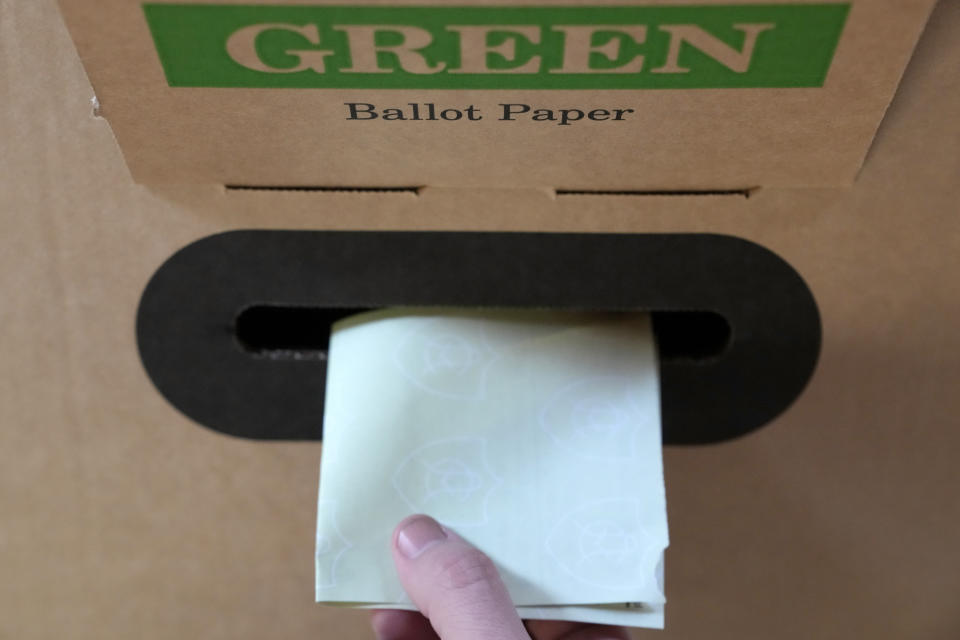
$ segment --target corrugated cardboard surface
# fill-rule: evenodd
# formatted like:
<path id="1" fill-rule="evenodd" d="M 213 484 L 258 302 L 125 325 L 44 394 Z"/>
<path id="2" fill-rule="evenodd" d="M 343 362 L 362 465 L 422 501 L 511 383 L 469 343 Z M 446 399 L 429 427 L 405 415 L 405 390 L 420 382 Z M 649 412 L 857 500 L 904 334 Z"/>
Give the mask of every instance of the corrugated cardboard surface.
<path id="1" fill-rule="evenodd" d="M 932 5 L 932 0 L 854 0 L 823 88 L 761 89 L 501 91 L 197 88 L 168 86 L 139 1 L 129 0 L 60 0 L 64 13 L 99 97 L 103 116 L 111 122 L 136 180 L 148 183 L 191 182 L 250 185 L 348 186 L 534 186 L 564 189 L 700 189 L 848 185 L 853 181 Z M 388 107 L 431 102 L 443 107 L 479 106 L 487 116 L 483 122 L 347 122 L 345 101 Z M 535 108 L 635 109 L 625 122 L 584 122 L 571 126 L 530 122 L 499 122 L 492 116 L 501 102 L 527 103 Z M 528 0 L 530 6 L 631 5 L 633 0 Z M 725 0 L 651 0 L 647 5 L 736 5 Z M 409 4 L 443 6 L 497 4 L 482 0 L 431 0 Z M 261 4 L 351 4 L 336 0 L 261 0 Z M 362 5 L 397 5 L 396 0 L 372 0 Z M 217 0 L 215 4 L 236 4 L 235 0 Z"/>
<path id="2" fill-rule="evenodd" d="M 52 0 L 0 0 L 0 217 L 0 638 L 369 638 L 364 615 L 320 608 L 312 603 L 312 550 L 319 445 L 257 443 L 230 439 L 197 427 L 172 410 L 150 385 L 137 358 L 132 325 L 138 297 L 154 269 L 177 248 L 207 234 L 231 228 L 436 228 L 718 232 L 739 235 L 773 248 L 803 273 L 822 307 L 825 343 L 819 369 L 806 393 L 780 421 L 743 440 L 717 447 L 667 450 L 666 463 L 672 542 L 668 555 L 668 638 L 899 639 L 945 640 L 960 637 L 960 578 L 958 478 L 960 393 L 960 264 L 960 130 L 960 2 L 946 1 L 937 8 L 856 187 L 850 190 L 765 190 L 752 197 L 661 198 L 562 196 L 554 200 L 545 192 L 427 190 L 422 195 L 225 192 L 211 187 L 153 189 L 132 184 L 106 122 L 92 117 L 89 86 Z"/>

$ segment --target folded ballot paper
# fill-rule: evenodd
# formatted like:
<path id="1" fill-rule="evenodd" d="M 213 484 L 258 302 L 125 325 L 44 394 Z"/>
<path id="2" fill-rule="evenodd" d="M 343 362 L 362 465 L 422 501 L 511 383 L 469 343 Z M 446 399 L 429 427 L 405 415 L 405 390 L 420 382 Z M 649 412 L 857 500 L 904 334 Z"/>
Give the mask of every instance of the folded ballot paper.
<path id="1" fill-rule="evenodd" d="M 412 608 L 395 574 L 390 549 L 392 529 L 412 513 L 427 513 L 489 555 L 500 571 L 521 617 L 663 628 L 663 556 L 668 540 L 661 448 L 658 374 L 650 320 L 647 315 L 405 309 L 373 312 L 351 317 L 334 326 L 329 351 L 316 551 L 316 601 L 361 607 Z"/>

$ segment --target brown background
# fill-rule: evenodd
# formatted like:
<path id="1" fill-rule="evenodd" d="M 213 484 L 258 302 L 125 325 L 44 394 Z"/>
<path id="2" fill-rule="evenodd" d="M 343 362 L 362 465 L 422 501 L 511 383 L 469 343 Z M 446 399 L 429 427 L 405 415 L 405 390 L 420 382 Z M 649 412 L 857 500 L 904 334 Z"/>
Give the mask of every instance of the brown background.
<path id="1" fill-rule="evenodd" d="M 742 235 L 776 250 L 802 272 L 821 304 L 826 339 L 818 372 L 806 393 L 782 419 L 746 439 L 718 447 L 667 450 L 666 463 L 672 546 L 668 553 L 668 629 L 662 639 L 960 638 L 960 503 L 957 499 L 960 451 L 960 214 L 960 2 L 943 1 L 935 12 L 855 189 L 762 190 L 753 197 L 553 197 L 546 191 L 427 190 L 420 194 L 225 193 L 220 187 L 152 188 L 132 184 L 106 121 L 93 117 L 87 80 L 52 0 L 0 0 L 0 566 L 0 638 L 277 638 L 360 638 L 368 635 L 363 614 L 319 608 L 311 602 L 318 444 L 262 444 L 226 438 L 190 424 L 154 392 L 138 361 L 133 336 L 134 307 L 150 274 L 173 250 L 203 235 L 230 228 L 437 228 L 641 231 L 712 231 Z"/>

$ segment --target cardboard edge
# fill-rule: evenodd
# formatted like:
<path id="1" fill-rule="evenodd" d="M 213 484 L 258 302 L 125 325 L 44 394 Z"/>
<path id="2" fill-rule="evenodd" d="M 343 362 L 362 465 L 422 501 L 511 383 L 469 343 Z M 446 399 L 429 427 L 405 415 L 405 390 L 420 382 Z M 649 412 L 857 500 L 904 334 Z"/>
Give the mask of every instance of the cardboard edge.
<path id="1" fill-rule="evenodd" d="M 869 142 L 857 168 L 851 186 L 858 180 L 872 154 L 873 150 L 878 142 L 878 138 L 883 132 L 883 126 L 891 106 L 900 93 L 902 84 L 916 54 L 917 48 L 928 25 L 935 9 L 940 3 L 949 0 L 935 0 L 928 5 L 924 17 L 911 39 L 911 45 L 906 55 L 906 59 L 898 64 L 899 72 L 896 79 L 892 95 L 883 107 L 878 121 L 872 129 L 872 134 Z"/>

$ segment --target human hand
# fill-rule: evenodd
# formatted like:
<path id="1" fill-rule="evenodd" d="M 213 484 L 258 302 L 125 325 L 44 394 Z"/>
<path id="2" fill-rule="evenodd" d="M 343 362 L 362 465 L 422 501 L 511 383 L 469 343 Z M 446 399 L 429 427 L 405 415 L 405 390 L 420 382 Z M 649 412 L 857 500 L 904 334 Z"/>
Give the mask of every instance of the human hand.
<path id="1" fill-rule="evenodd" d="M 406 518 L 395 529 L 392 540 L 392 552 L 399 578 L 406 592 L 420 612 L 393 610 L 379 610 L 373 613 L 372 626 L 379 640 L 543 640 L 628 640 L 629 636 L 625 628 L 571 622 L 549 621 L 521 621 L 496 568 L 487 556 L 428 516 L 417 515 Z"/>

